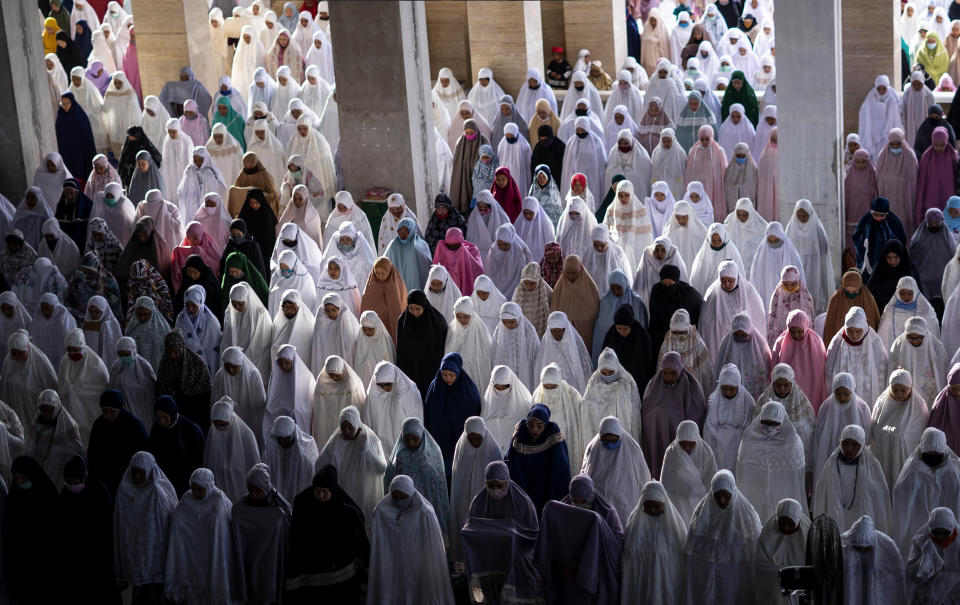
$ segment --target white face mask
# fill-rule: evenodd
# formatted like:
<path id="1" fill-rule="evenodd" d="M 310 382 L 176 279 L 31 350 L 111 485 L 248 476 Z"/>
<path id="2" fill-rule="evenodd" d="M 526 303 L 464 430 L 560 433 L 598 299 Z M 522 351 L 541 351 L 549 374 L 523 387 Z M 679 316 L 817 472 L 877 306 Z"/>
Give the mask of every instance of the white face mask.
<path id="1" fill-rule="evenodd" d="M 935 50 L 937 47 L 937 43 L 933 42 L 930 42 L 926 43 L 927 48 L 931 50 Z"/>

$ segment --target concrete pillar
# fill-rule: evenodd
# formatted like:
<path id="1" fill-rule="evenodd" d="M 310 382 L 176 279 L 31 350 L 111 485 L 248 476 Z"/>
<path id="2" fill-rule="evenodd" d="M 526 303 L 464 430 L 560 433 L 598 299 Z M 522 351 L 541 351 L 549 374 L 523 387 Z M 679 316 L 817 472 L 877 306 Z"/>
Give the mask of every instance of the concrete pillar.
<path id="1" fill-rule="evenodd" d="M 475 71 L 471 64 L 471 54 L 469 50 L 467 4 L 464 0 L 438 0 L 424 3 L 428 36 L 429 61 L 428 70 L 431 83 L 435 82 L 439 70 L 444 67 L 449 67 L 467 92 L 475 79 Z"/>
<path id="2" fill-rule="evenodd" d="M 545 72 L 546 66 L 553 59 L 550 50 L 553 46 L 566 46 L 564 19 L 564 2 L 541 1 L 541 15 L 543 50 L 543 64 L 540 71 Z M 571 50 L 566 48 L 568 58 L 569 58 Z"/>
<path id="3" fill-rule="evenodd" d="M 219 77 L 224 74 L 216 73 L 212 59 L 213 49 L 208 27 L 208 14 L 205 3 L 191 0 L 133 0 L 136 39 L 143 95 L 158 94 L 167 81 L 178 79 L 181 68 L 190 65 L 198 78 L 210 92 L 216 90 Z"/>
<path id="4" fill-rule="evenodd" d="M 565 44 L 568 60 L 573 65 L 580 49 L 586 48 L 590 50 L 592 59 L 601 61 L 604 70 L 614 78 L 627 55 L 626 18 L 625 0 L 564 0 L 563 5 Z"/>
<path id="5" fill-rule="evenodd" d="M 883 74 L 888 75 L 894 90 L 901 91 L 901 56 L 898 24 L 901 4 L 899 0 L 845 0 L 837 3 L 841 10 L 843 83 L 843 135 L 857 131 L 859 107 L 869 90 L 873 88 L 876 76 Z M 787 53 L 781 52 L 778 56 L 778 72 L 780 68 L 779 61 Z M 777 13 L 777 24 L 784 23 Z"/>
<path id="6" fill-rule="evenodd" d="M 332 36 L 338 41 L 334 59 L 335 72 L 341 74 L 362 74 L 362 77 L 338 78 L 337 86 L 340 126 L 340 149 L 345 188 L 358 200 L 370 187 L 385 187 L 403 194 L 408 204 L 413 206 L 423 225 L 428 221 L 434 196 L 439 192 L 434 131 L 427 59 L 427 33 L 424 2 L 407 2 L 343 0 L 330 4 Z M 361 32 L 376 32 L 376 52 L 370 52 L 370 36 Z"/>
<path id="7" fill-rule="evenodd" d="M 492 69 L 496 80 L 507 94 L 515 97 L 526 80 L 526 71 L 530 68 L 537 68 L 543 73 L 543 45 L 541 25 L 541 4 L 540 0 L 472 2 L 467 2 L 467 21 L 474 24 L 488 24 L 492 26 L 476 26 L 468 28 L 470 55 L 474 72 L 485 66 Z M 471 85 L 476 77 L 476 72 L 471 77 Z"/>
<path id="8" fill-rule="evenodd" d="M 839 272 L 843 238 L 842 201 L 842 156 L 841 101 L 845 82 L 841 78 L 840 4 L 834 0 L 774 0 L 777 21 L 778 121 L 779 161 L 778 184 L 781 222 L 786 226 L 796 200 L 806 198 L 812 202 L 827 232 L 837 277 Z"/>
<path id="9" fill-rule="evenodd" d="M 36 77 L 36 73 L 44 74 L 44 54 L 41 36 L 42 24 L 37 9 L 37 4 L 31 0 L 3 0 L 0 4 L 0 81 L 8 84 L 0 88 L 0 107 L 4 107 L 4 119 L 0 121 L 0 192 L 15 204 L 19 203 L 27 186 L 32 185 L 34 172 L 46 154 L 57 149 L 54 126 L 55 116 L 48 84 L 45 77 Z M 75 175 L 85 179 L 89 175 Z"/>

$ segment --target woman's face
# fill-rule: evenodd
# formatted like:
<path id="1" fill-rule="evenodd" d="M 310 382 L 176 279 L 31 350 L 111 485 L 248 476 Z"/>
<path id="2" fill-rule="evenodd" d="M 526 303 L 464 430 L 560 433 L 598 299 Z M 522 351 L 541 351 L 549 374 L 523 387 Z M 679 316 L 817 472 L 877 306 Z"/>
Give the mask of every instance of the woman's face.
<path id="1" fill-rule="evenodd" d="M 893 268 L 897 267 L 900 263 L 900 259 L 899 255 L 894 252 L 888 252 L 885 256 L 886 261 L 889 266 Z"/>
<path id="2" fill-rule="evenodd" d="M 137 160 L 137 164 L 138 170 L 142 173 L 146 173 L 149 169 L 149 162 L 146 160 Z"/>
<path id="3" fill-rule="evenodd" d="M 773 382 L 772 386 L 775 393 L 778 397 L 782 398 L 788 396 L 792 389 L 793 383 L 785 378 L 778 378 Z"/>
<path id="4" fill-rule="evenodd" d="M 668 137 L 661 137 L 660 141 L 664 149 L 668 149 L 672 148 L 673 140 L 672 138 Z"/>
<path id="5" fill-rule="evenodd" d="M 580 195 L 585 190 L 584 186 L 578 179 L 577 181 L 573 181 L 571 185 L 571 189 L 575 195 Z"/>
<path id="6" fill-rule="evenodd" d="M 507 177 L 503 174 L 498 174 L 495 178 L 495 182 L 498 188 L 502 188 L 506 187 L 508 182 Z"/>

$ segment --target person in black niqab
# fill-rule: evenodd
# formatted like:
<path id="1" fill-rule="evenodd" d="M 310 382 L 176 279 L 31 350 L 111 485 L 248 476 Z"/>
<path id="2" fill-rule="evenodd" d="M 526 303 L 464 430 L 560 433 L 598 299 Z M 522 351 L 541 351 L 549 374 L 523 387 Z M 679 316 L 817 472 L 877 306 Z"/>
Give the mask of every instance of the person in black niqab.
<path id="1" fill-rule="evenodd" d="M 59 558 L 57 586 L 63 603 L 75 599 L 78 587 L 82 587 L 84 599 L 91 603 L 118 604 L 122 602 L 115 579 L 113 553 L 113 499 L 106 486 L 91 473 L 83 457 L 75 455 L 64 465 L 63 474 L 65 485 L 58 496 L 57 517 L 59 524 L 57 547 L 54 551 Z"/>
<path id="2" fill-rule="evenodd" d="M 877 264 L 866 285 L 870 291 L 881 310 L 888 304 L 895 293 L 900 279 L 908 276 L 917 279 L 917 274 L 907 249 L 902 242 L 896 239 L 890 239 L 884 245 Z M 896 264 L 891 264 L 891 259 Z"/>
<path id="3" fill-rule="evenodd" d="M 635 318 L 633 309 L 630 305 L 624 304 L 619 307 L 614 314 L 612 326 L 608 329 L 603 342 L 603 349 L 608 347 L 614 350 L 621 365 L 629 372 L 636 382 L 639 392 L 643 391 L 655 371 L 657 359 L 653 353 L 650 344 L 650 338 L 647 332 Z"/>
<path id="4" fill-rule="evenodd" d="M 338 484 L 336 467 L 327 464 L 315 474 L 311 485 L 299 493 L 294 500 L 289 554 L 286 569 L 287 603 L 294 605 L 313 603 L 341 603 L 347 605 L 357 605 L 361 600 L 361 584 L 365 581 L 370 552 L 370 547 L 364 528 L 364 515 L 356 504 Z"/>
<path id="5" fill-rule="evenodd" d="M 247 192 L 246 199 L 237 217 L 246 222 L 249 234 L 256 241 L 260 248 L 262 259 L 270 259 L 276 242 L 277 217 L 268 202 L 262 190 L 254 188 Z M 270 272 L 260 272 L 264 276 L 269 276 Z"/>
<path id="6" fill-rule="evenodd" d="M 50 571 L 59 567 L 50 563 L 59 540 L 57 518 L 57 491 L 53 483 L 37 460 L 29 456 L 20 456 L 13 460 L 11 467 L 13 481 L 6 498 L 0 538 L 0 547 L 3 551 L 3 570 L 8 595 L 14 603 L 56 603 L 55 582 L 51 582 Z"/>
<path id="7" fill-rule="evenodd" d="M 127 137 L 123 145 L 118 163 L 118 173 L 121 179 L 121 183 L 130 183 L 132 177 L 137 166 L 137 153 L 142 150 L 148 151 L 156 168 L 160 169 L 162 161 L 162 155 L 140 126 L 132 126 L 127 129 Z"/>
<path id="8" fill-rule="evenodd" d="M 552 127 L 548 123 L 538 127 L 538 142 L 533 149 L 530 162 L 530 166 L 531 174 L 535 174 L 537 165 L 545 164 L 549 167 L 551 175 L 561 175 L 563 168 L 563 161 L 565 150 L 565 143 L 556 137 Z M 521 193 L 526 196 L 526 191 Z"/>
<path id="9" fill-rule="evenodd" d="M 179 497 L 190 489 L 189 480 L 192 472 L 203 465 L 204 435 L 195 422 L 179 413 L 177 402 L 170 395 L 164 395 L 157 398 L 155 405 L 155 421 L 149 434 L 148 450 L 155 458 L 158 465 L 170 481 Z"/>
<path id="10" fill-rule="evenodd" d="M 185 291 L 193 285 L 201 285 L 204 289 L 206 296 L 204 305 L 211 310 L 222 324 L 222 315 L 220 303 L 220 284 L 211 267 L 207 266 L 202 257 L 197 254 L 190 254 L 181 270 L 181 283 L 180 288 L 176 293 L 174 303 L 174 314 L 178 315 L 184 307 Z"/>
<path id="11" fill-rule="evenodd" d="M 89 118 L 84 109 L 77 102 L 73 93 L 68 91 L 61 95 L 55 125 L 58 149 L 68 170 L 75 175 L 89 175 L 92 169 L 92 161 L 97 152 Z"/>
<path id="12" fill-rule="evenodd" d="M 679 268 L 674 265 L 664 265 L 659 272 L 660 282 L 652 286 L 648 308 L 650 316 L 648 326 L 651 351 L 655 353 L 659 351 L 669 327 L 670 319 L 676 310 L 682 308 L 689 312 L 692 324 L 699 326 L 700 310 L 703 303 L 703 299 L 697 290 L 686 282 L 681 281 Z"/>
<path id="13" fill-rule="evenodd" d="M 99 403 L 102 414 L 94 422 L 91 430 L 87 455 L 90 471 L 107 486 L 111 495 L 115 494 L 132 456 L 137 452 L 147 448 L 148 434 L 142 422 L 127 410 L 121 392 L 113 389 L 102 392 Z"/>
<path id="14" fill-rule="evenodd" d="M 250 233 L 246 221 L 240 217 L 232 221 L 230 225 L 230 236 L 222 253 L 219 268 L 219 275 L 223 276 L 227 257 L 233 252 L 240 252 L 244 254 L 250 263 L 254 265 L 263 277 L 271 275 L 266 270 L 265 258 L 270 258 L 270 255 L 264 257 L 259 244 Z"/>
<path id="15" fill-rule="evenodd" d="M 423 291 L 415 289 L 407 294 L 407 306 L 398 319 L 397 342 L 397 366 L 417 385 L 423 399 L 443 359 L 448 326 L 442 314 L 433 308 Z"/>

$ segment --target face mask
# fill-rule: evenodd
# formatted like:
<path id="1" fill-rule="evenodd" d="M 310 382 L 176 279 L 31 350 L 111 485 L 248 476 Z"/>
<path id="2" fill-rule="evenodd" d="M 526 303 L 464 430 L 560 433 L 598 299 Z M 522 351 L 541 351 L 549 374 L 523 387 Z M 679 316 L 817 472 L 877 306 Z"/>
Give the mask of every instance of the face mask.
<path id="1" fill-rule="evenodd" d="M 477 209 L 480 214 L 484 214 L 484 215 L 492 213 L 492 209 L 493 208 L 489 207 L 487 208 L 477 208 Z"/>
<path id="2" fill-rule="evenodd" d="M 711 21 L 715 21 L 717 18 L 717 16 L 711 14 L 706 16 L 706 18 Z"/>
<path id="3" fill-rule="evenodd" d="M 69 491 L 74 494 L 80 494 L 83 490 L 85 486 L 82 482 L 79 484 L 75 484 L 66 486 Z"/>
<path id="4" fill-rule="evenodd" d="M 601 441 L 603 447 L 609 450 L 617 450 L 620 446 L 621 442 L 620 440 L 612 442 Z"/>
<path id="5" fill-rule="evenodd" d="M 468 140 L 472 140 L 476 139 L 477 135 L 478 134 L 475 133 L 471 134 L 464 134 L 464 137 Z"/>
<path id="6" fill-rule="evenodd" d="M 286 278 L 288 278 L 292 276 L 294 272 L 293 269 L 281 269 L 280 271 L 282 276 Z"/>
<path id="7" fill-rule="evenodd" d="M 291 175 L 296 179 L 299 179 L 301 175 L 301 170 L 296 170 L 298 171 L 291 171 Z"/>
<path id="8" fill-rule="evenodd" d="M 589 110 L 585 109 L 576 108 L 575 111 L 575 115 L 580 116 L 586 116 L 588 111 Z"/>
<path id="9" fill-rule="evenodd" d="M 127 356 L 123 357 L 119 357 L 119 359 L 123 364 L 128 366 L 133 364 L 135 360 L 136 359 L 132 356 Z"/>
<path id="10" fill-rule="evenodd" d="M 113 197 L 109 197 L 105 196 L 104 199 L 104 203 L 111 207 L 113 207 L 118 203 L 117 199 Z"/>
<path id="11" fill-rule="evenodd" d="M 607 384 L 610 384 L 616 381 L 619 377 L 617 371 L 614 371 L 614 373 L 610 375 L 606 375 L 600 374 L 599 377 L 601 381 Z"/>
<path id="12" fill-rule="evenodd" d="M 933 42 L 933 43 L 928 42 L 926 45 L 926 47 L 930 50 L 935 50 L 937 47 L 937 43 Z"/>
<path id="13" fill-rule="evenodd" d="M 745 165 L 747 161 L 746 157 L 741 158 L 739 157 L 735 157 L 735 162 L 739 165 Z"/>
<path id="14" fill-rule="evenodd" d="M 858 297 L 860 294 L 861 290 L 858 289 L 856 293 L 851 293 L 847 291 L 844 289 L 843 291 L 846 297 L 850 299 L 854 299 Z"/>
<path id="15" fill-rule="evenodd" d="M 251 168 L 243 168 L 243 172 L 246 174 L 250 175 L 257 174 L 259 170 L 255 167 Z"/>
<path id="16" fill-rule="evenodd" d="M 761 425 L 761 429 L 766 436 L 771 437 L 776 435 L 780 433 L 782 429 L 782 425 L 773 426 L 765 425 Z"/>
<path id="17" fill-rule="evenodd" d="M 409 497 L 405 499 L 393 499 L 393 503 L 401 510 L 406 510 L 411 507 L 414 501 L 412 497 Z"/>
<path id="18" fill-rule="evenodd" d="M 517 138 L 515 137 L 505 137 L 505 138 L 509 145 L 510 144 L 515 144 L 517 140 Z"/>
<path id="19" fill-rule="evenodd" d="M 679 26 L 682 28 L 685 28 L 689 26 L 689 22 L 679 22 Z"/>
<path id="20" fill-rule="evenodd" d="M 28 481 L 20 484 L 19 485 L 20 489 L 27 490 L 31 489 L 32 487 L 32 482 Z"/>
<path id="21" fill-rule="evenodd" d="M 901 148 L 889 148 L 890 153 L 894 154 L 895 155 L 900 155 L 903 150 L 902 146 Z"/>
<path id="22" fill-rule="evenodd" d="M 622 153 L 627 153 L 631 151 L 633 146 L 629 144 L 625 145 L 619 145 L 618 143 L 618 150 Z"/>
<path id="23" fill-rule="evenodd" d="M 503 499 L 507 494 L 509 488 L 505 487 L 501 489 L 495 489 L 487 488 L 487 492 L 490 497 L 496 500 Z"/>
<path id="24" fill-rule="evenodd" d="M 936 452 L 922 452 L 920 456 L 922 461 L 930 467 L 935 467 L 942 463 L 944 458 L 944 454 Z"/>
<path id="25" fill-rule="evenodd" d="M 210 207 L 204 206 L 205 215 L 212 216 L 217 213 L 218 208 L 216 206 Z"/>
<path id="26" fill-rule="evenodd" d="M 581 139 L 585 139 L 588 135 L 590 133 L 586 132 L 582 132 L 584 133 L 577 132 L 576 135 L 577 137 Z"/>
<path id="27" fill-rule="evenodd" d="M 343 253 L 348 253 L 353 251 L 356 245 L 355 242 L 347 245 L 339 242 L 338 241 L 337 246 L 338 250 Z"/>
<path id="28" fill-rule="evenodd" d="M 76 353 L 68 353 L 67 355 L 70 360 L 75 361 L 79 361 L 83 358 L 83 354 L 82 352 L 78 352 Z"/>

